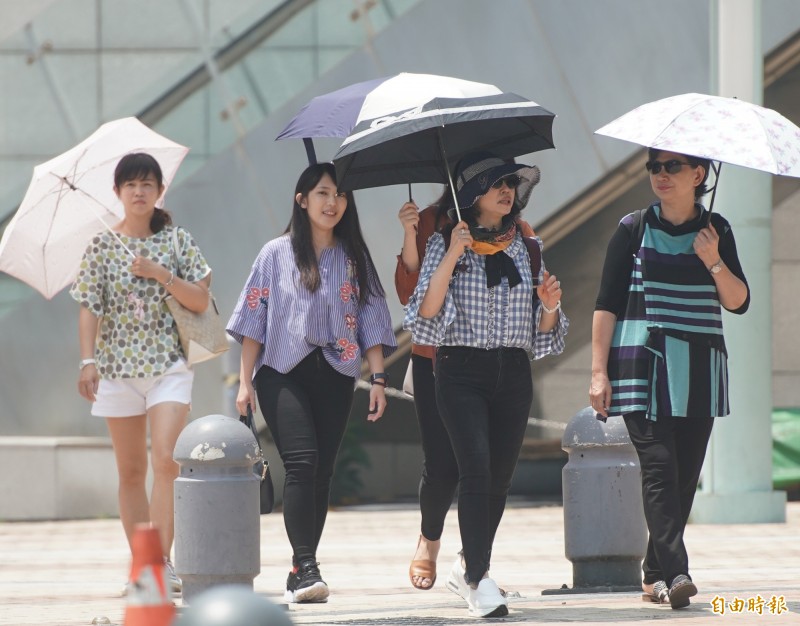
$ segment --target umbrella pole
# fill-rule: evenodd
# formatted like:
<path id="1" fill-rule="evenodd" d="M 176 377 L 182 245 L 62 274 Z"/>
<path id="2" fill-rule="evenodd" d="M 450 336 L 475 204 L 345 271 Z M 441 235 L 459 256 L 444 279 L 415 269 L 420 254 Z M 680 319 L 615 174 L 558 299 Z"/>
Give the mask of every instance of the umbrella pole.
<path id="1" fill-rule="evenodd" d="M 311 138 L 303 138 L 304 145 L 306 150 L 307 156 L 308 161 L 310 166 L 317 164 L 317 160 L 314 146 Z"/>
<path id="2" fill-rule="evenodd" d="M 89 207 L 92 212 L 95 216 L 103 225 L 106 229 L 128 253 L 131 257 L 135 259 L 136 255 L 124 244 L 116 232 L 114 232 L 110 226 L 106 223 L 101 214 L 97 212 L 93 206 L 89 202 Z M 98 202 L 94 198 L 81 190 L 83 194 L 94 202 Z M 79 189 L 75 188 L 73 189 L 77 191 Z"/>
<path id="3" fill-rule="evenodd" d="M 444 162 L 444 165 L 447 172 L 449 184 L 453 198 L 455 211 L 456 211 L 457 219 L 460 222 L 462 218 L 460 212 L 455 188 L 449 166 L 443 140 L 441 134 L 441 128 L 437 128 L 437 133 L 438 141 Z"/>
<path id="4" fill-rule="evenodd" d="M 712 212 L 720 174 L 722 162 L 720 160 L 715 168 L 712 160 L 711 162 L 711 167 L 715 174 L 715 181 L 708 210 L 707 228 L 710 224 L 711 214 Z"/>

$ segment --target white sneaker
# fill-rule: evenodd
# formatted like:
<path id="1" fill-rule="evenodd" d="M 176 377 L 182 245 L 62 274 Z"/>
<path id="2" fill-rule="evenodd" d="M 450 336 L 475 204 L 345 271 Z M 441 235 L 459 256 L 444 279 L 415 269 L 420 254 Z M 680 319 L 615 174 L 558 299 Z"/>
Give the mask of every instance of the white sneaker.
<path id="1" fill-rule="evenodd" d="M 166 582 L 172 594 L 180 595 L 182 591 L 182 582 L 175 572 L 173 564 L 169 559 L 165 558 L 164 561 L 164 569 Z"/>
<path id="2" fill-rule="evenodd" d="M 490 578 L 484 578 L 480 582 L 476 590 L 468 586 L 468 595 L 467 600 L 469 608 L 469 615 L 475 617 L 502 617 L 508 615 L 507 600 L 501 593 L 495 582 Z"/>
<path id="3" fill-rule="evenodd" d="M 465 580 L 465 571 L 462 562 L 462 555 L 459 553 L 448 575 L 446 582 L 446 587 L 451 591 L 459 595 L 462 599 L 467 600 L 469 593 L 469 587 Z"/>

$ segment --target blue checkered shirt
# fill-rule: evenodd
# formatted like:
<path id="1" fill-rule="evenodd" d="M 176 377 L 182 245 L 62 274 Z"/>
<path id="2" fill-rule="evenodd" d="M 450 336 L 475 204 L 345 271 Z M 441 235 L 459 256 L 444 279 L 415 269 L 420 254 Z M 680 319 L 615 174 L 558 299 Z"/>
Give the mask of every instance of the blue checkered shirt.
<path id="1" fill-rule="evenodd" d="M 523 348 L 534 360 L 550 354 L 559 354 L 563 351 L 569 323 L 568 318 L 559 310 L 559 320 L 551 331 L 543 333 L 537 331 L 542 313 L 541 304 L 537 298 L 535 310 L 533 303 L 533 283 L 529 255 L 520 235 L 501 254 L 506 253 L 513 259 L 522 279 L 521 283 L 510 290 L 506 276 L 497 287 L 486 288 L 485 257 L 468 249 L 458 260 L 441 310 L 433 318 L 427 319 L 419 316 L 419 307 L 426 293 L 432 275 L 444 257 L 446 251 L 443 235 L 436 233 L 429 239 L 416 288 L 407 306 L 403 326 L 412 333 L 414 343 L 433 346 L 447 345 L 491 349 L 503 347 Z M 543 263 L 538 280 L 542 281 L 545 268 Z M 537 238 L 540 249 L 543 242 Z"/>

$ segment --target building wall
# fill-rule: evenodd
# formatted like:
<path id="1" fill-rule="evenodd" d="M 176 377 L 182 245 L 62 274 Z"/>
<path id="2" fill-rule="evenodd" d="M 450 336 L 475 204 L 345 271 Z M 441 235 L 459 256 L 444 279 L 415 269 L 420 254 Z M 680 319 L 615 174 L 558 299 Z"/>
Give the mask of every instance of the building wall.
<path id="1" fill-rule="evenodd" d="M 416 5 L 362 49 L 332 68 L 314 85 L 277 110 L 236 145 L 216 156 L 171 191 L 166 202 L 177 220 L 194 234 L 214 269 L 214 290 L 224 318 L 230 313 L 255 255 L 266 240 L 279 234 L 287 223 L 294 181 L 306 162 L 301 142 L 274 142 L 274 137 L 308 98 L 353 82 L 404 71 L 450 74 L 499 86 L 532 98 L 557 113 L 554 136 L 558 148 L 519 159 L 540 165 L 543 175 L 524 217 L 536 225 L 612 169 L 636 149 L 629 144 L 592 135 L 592 130 L 644 101 L 687 91 L 708 90 L 708 4 L 691 0 L 675 0 L 666 12 L 661 4 L 612 0 L 588 3 L 580 0 L 503 0 L 502 5 L 474 0 L 429 0 Z M 0 321 L 0 346 L 3 356 L 0 384 L 0 434 L 96 435 L 105 433 L 103 421 L 88 417 L 88 405 L 76 395 L 77 328 L 76 306 L 64 292 L 49 303 L 33 296 Z M 614 220 L 648 200 L 648 190 L 639 190 L 610 207 L 595 229 L 584 229 L 545 252 L 545 259 L 565 280 L 565 309 L 573 320 L 565 356 L 538 362 L 536 417 L 564 421 L 585 404 L 588 381 L 588 329 L 601 255 Z M 403 236 L 395 215 L 405 198 L 405 187 L 359 192 L 357 196 L 363 228 L 375 256 L 396 327 L 401 324 L 402 310 L 392 290 L 394 262 Z M 223 360 L 198 365 L 193 411 L 196 416 L 228 410 L 223 387 Z M 787 0 L 764 2 L 765 48 L 771 48 L 800 27 L 800 4 Z M 421 205 L 437 197 L 437 186 L 415 185 L 414 197 Z M 28 129 L 3 114 L 4 134 L 17 137 Z M 320 159 L 332 157 L 337 141 L 317 142 Z M 397 411 L 409 420 L 409 406 Z"/>

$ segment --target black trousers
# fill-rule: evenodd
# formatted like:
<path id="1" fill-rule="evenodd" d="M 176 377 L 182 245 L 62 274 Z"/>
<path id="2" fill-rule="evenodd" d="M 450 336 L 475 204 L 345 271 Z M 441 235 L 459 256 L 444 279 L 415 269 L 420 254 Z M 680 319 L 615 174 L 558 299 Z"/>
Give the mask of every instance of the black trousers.
<path id="1" fill-rule="evenodd" d="M 296 564 L 308 559 L 314 559 L 323 530 L 328 510 L 330 487 L 337 455 L 345 430 L 353 399 L 354 380 L 332 369 L 318 348 L 285 375 L 267 366 L 260 367 L 254 380 L 261 409 L 280 455 L 286 472 L 283 497 L 283 512 L 286 531 L 293 550 L 293 559 Z"/>
<path id="2" fill-rule="evenodd" d="M 478 583 L 489 568 L 492 544 L 504 510 L 507 496 L 522 444 L 532 401 L 532 385 L 530 363 L 525 350 L 505 348 L 490 350 L 448 346 L 439 348 L 435 365 L 437 403 L 452 444 L 459 471 L 458 509 L 460 529 L 468 583 Z"/>
<path id="3" fill-rule="evenodd" d="M 434 541 L 441 539 L 446 516 L 452 503 L 458 483 L 459 477 L 458 467 L 449 437 L 437 407 L 432 360 L 423 356 L 412 354 L 413 367 L 414 401 L 418 420 L 423 452 L 423 468 L 419 488 L 419 497 L 421 516 L 421 533 L 427 540 Z"/>
<path id="4" fill-rule="evenodd" d="M 656 422 L 646 419 L 643 412 L 625 415 L 625 422 L 632 442 L 638 454 L 641 468 L 643 505 L 649 534 L 646 556 L 643 562 L 644 583 L 651 584 L 662 579 L 670 586 L 678 574 L 689 575 L 688 556 L 684 542 L 684 532 L 690 513 L 713 425 L 714 418 L 659 417 Z"/>

